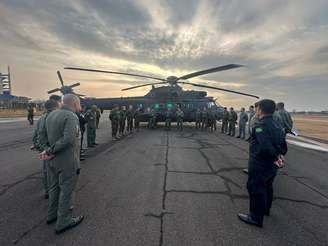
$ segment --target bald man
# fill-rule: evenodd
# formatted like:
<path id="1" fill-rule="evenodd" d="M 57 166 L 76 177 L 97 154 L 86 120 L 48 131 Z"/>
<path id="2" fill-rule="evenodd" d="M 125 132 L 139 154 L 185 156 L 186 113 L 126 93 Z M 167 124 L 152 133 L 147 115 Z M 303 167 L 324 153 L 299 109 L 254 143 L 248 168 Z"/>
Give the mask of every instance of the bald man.
<path id="1" fill-rule="evenodd" d="M 50 224 L 56 221 L 56 233 L 58 234 L 76 226 L 81 223 L 84 217 L 82 216 L 72 217 L 72 211 L 70 210 L 73 191 L 75 190 L 80 170 L 80 135 L 79 120 L 75 113 L 81 111 L 80 100 L 76 95 L 70 94 L 66 94 L 63 99 L 63 104 L 61 108 L 49 114 L 46 120 L 46 125 L 49 147 L 39 155 L 41 160 L 49 160 L 48 165 L 49 197 L 49 204 L 48 209 L 47 224 Z"/>

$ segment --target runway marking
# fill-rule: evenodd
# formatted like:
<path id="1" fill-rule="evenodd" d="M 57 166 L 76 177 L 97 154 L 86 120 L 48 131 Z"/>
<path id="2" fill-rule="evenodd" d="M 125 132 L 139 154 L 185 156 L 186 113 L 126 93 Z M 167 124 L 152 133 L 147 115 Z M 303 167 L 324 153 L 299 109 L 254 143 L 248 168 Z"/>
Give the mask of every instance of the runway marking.
<path id="1" fill-rule="evenodd" d="M 311 143 L 309 143 L 287 139 L 287 142 L 290 144 L 298 146 L 303 148 L 315 150 L 324 152 L 328 152 L 328 148 L 323 147 L 323 146 Z"/>

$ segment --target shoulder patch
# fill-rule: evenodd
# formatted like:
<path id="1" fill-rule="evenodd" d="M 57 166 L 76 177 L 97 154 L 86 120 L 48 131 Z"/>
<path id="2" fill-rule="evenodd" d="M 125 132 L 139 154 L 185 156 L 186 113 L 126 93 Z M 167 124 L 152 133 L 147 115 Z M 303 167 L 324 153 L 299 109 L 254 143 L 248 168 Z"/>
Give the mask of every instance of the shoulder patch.
<path id="1" fill-rule="evenodd" d="M 263 132 L 263 129 L 259 127 L 255 129 L 256 133 L 260 133 Z"/>

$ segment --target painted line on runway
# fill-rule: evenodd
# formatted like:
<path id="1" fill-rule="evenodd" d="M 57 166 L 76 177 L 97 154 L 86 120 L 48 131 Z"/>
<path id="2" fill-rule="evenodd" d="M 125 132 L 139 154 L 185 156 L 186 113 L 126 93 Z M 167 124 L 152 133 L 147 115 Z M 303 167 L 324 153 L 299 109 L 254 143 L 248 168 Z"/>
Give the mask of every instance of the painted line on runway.
<path id="1" fill-rule="evenodd" d="M 322 147 L 322 146 L 310 143 L 302 142 L 288 139 L 287 142 L 290 144 L 298 146 L 303 148 L 315 150 L 319 151 L 328 152 L 328 148 Z"/>

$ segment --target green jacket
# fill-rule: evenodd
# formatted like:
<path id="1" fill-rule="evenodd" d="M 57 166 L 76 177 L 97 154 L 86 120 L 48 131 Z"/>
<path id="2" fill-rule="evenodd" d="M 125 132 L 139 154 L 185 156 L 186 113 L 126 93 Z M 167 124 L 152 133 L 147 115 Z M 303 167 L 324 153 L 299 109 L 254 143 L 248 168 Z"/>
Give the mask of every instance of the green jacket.
<path id="1" fill-rule="evenodd" d="M 130 109 L 126 111 L 126 116 L 128 121 L 134 120 L 133 119 L 133 114 L 134 114 L 132 110 L 131 111 Z"/>
<path id="2" fill-rule="evenodd" d="M 238 116 L 236 112 L 234 111 L 230 112 L 229 111 L 228 121 L 231 122 L 237 122 Z"/>
<path id="3" fill-rule="evenodd" d="M 120 121 L 123 122 L 126 120 L 126 111 L 124 110 L 120 110 Z"/>
<path id="4" fill-rule="evenodd" d="M 85 115 L 85 119 L 87 120 L 87 127 L 90 128 L 96 128 L 96 112 L 92 111 L 93 110 L 88 110 Z"/>
<path id="5" fill-rule="evenodd" d="M 290 115 L 286 110 L 282 109 L 282 110 L 275 111 L 275 113 L 273 115 L 274 120 L 275 120 L 280 123 L 283 129 L 287 132 L 291 132 L 291 131 L 293 127 L 293 121 Z"/>
<path id="6" fill-rule="evenodd" d="M 49 161 L 49 165 L 54 168 L 59 172 L 68 177 L 75 175 L 78 169 L 80 169 L 80 132 L 79 121 L 77 115 L 69 109 L 64 106 L 60 110 L 56 110 L 50 113 L 46 120 L 46 127 L 49 145 L 49 147 L 45 150 L 49 153 L 55 155 L 53 159 Z"/>
<path id="7" fill-rule="evenodd" d="M 118 109 L 114 109 L 112 110 L 111 111 L 109 117 L 110 120 L 113 121 L 118 122 L 120 119 L 120 111 Z"/>

